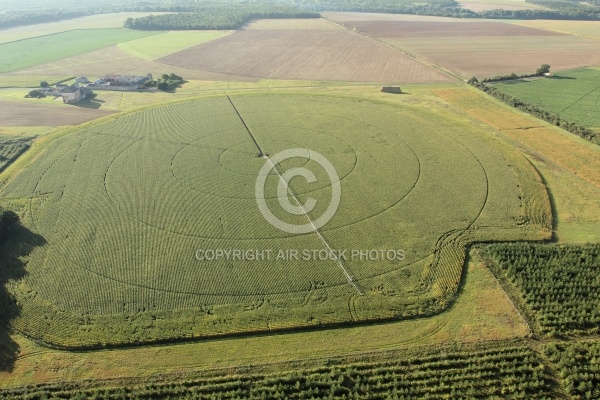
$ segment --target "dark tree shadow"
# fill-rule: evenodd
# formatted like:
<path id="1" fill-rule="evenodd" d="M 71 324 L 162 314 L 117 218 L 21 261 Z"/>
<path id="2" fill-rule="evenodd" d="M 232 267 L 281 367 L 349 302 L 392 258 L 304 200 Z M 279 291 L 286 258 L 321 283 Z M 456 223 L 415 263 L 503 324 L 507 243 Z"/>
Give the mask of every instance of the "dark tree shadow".
<path id="1" fill-rule="evenodd" d="M 563 79 L 574 80 L 578 78 L 568 76 L 554 75 L 553 75 L 548 78 L 553 79 Z"/>
<path id="2" fill-rule="evenodd" d="M 531 83 L 533 81 L 519 79 L 518 80 L 514 80 L 500 81 L 500 83 L 507 85 L 514 85 Z"/>
<path id="3" fill-rule="evenodd" d="M 44 238 L 16 222 L 5 234 L 0 243 L 0 371 L 12 371 L 15 362 L 20 350 L 19 345 L 11 338 L 11 321 L 19 315 L 21 311 L 12 294 L 9 293 L 7 286 L 8 282 L 19 280 L 26 276 L 26 262 L 22 259 L 30 254 L 34 248 L 44 245 L 46 242 Z"/>
<path id="4" fill-rule="evenodd" d="M 105 102 L 104 100 L 96 99 L 97 95 L 94 93 L 89 97 L 84 100 L 71 104 L 71 105 L 82 108 L 95 109 L 99 109 Z"/>

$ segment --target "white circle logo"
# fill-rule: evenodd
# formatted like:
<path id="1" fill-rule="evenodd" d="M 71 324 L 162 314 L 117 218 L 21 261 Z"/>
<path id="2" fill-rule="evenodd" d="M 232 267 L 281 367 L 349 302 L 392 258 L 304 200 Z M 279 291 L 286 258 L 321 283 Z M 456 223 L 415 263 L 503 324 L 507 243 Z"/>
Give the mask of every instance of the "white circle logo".
<path id="1" fill-rule="evenodd" d="M 270 224 L 282 231 L 294 234 L 303 234 L 318 230 L 331 220 L 338 208 L 341 197 L 341 186 L 338 174 L 334 167 L 323 155 L 308 149 L 295 148 L 282 151 L 272 157 L 266 156 L 267 161 L 261 169 L 256 181 L 255 194 L 259 210 Z M 304 167 L 293 168 L 284 172 L 280 172 L 277 167 L 281 162 L 291 158 L 302 158 L 314 161 L 320 165 L 326 172 L 331 183 L 332 193 L 332 198 L 325 212 L 317 220 L 312 220 L 309 214 L 315 207 L 317 203 L 316 199 L 310 198 L 302 205 L 289 186 L 290 181 L 297 176 L 302 176 L 309 184 L 318 181 L 312 171 Z M 265 185 L 271 170 L 275 171 L 279 178 L 277 190 L 277 195 L 280 204 L 283 209 L 293 215 L 305 215 L 308 221 L 306 224 L 292 224 L 284 222 L 273 214 L 266 203 L 265 194 Z M 294 205 L 290 200 L 288 192 L 293 199 Z"/>

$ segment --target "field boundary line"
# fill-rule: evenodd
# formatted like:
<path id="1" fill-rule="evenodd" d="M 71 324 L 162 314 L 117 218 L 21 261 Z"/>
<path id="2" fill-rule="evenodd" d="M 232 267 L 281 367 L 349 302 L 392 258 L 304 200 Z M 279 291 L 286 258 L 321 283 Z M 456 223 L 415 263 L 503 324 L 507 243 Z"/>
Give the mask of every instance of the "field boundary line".
<path id="1" fill-rule="evenodd" d="M 403 54 L 419 62 L 444 74 L 460 81 L 465 82 L 465 78 L 446 69 L 438 65 L 432 63 L 428 61 L 422 57 L 418 55 L 403 49 L 399 48 L 388 43 L 378 38 L 373 37 L 365 33 L 363 33 L 357 30 L 355 31 L 350 29 L 343 24 L 336 22 L 325 17 L 321 17 L 330 22 L 339 26 L 345 30 L 353 34 L 356 34 L 369 40 L 385 46 Z"/>
<path id="2" fill-rule="evenodd" d="M 363 294 L 354 281 L 352 277 L 344 266 L 339 258 L 326 240 L 319 231 L 299 200 L 276 166 L 265 152 L 263 151 L 233 102 L 229 95 L 227 98 L 231 104 L 242 123 L 260 152 L 260 157 L 264 157 L 271 166 L 285 186 L 288 192 L 300 208 L 315 232 L 318 236 L 330 254 L 337 263 L 349 284 L 363 297 Z"/>

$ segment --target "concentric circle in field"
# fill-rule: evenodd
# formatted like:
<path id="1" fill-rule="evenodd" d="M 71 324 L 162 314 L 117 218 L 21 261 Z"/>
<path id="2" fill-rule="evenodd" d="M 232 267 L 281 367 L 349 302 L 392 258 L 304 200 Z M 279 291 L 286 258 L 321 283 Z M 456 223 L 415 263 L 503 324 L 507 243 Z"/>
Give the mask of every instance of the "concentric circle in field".
<path id="1" fill-rule="evenodd" d="M 205 98 L 151 108 L 85 127 L 51 142 L 34 166 L 15 178 L 3 191 L 3 196 L 29 197 L 28 224 L 48 243 L 31 254 L 26 282 L 34 295 L 64 312 L 88 315 L 119 315 L 161 311 L 164 319 L 188 309 L 218 312 L 222 321 L 250 318 L 239 310 L 251 309 L 275 323 L 280 319 L 308 318 L 314 313 L 328 319 L 349 310 L 356 319 L 355 288 L 348 284 L 348 274 L 364 293 L 362 315 L 381 311 L 369 296 L 384 296 L 384 305 L 397 300 L 418 308 L 419 295 L 429 288 L 452 288 L 460 275 L 455 271 L 432 276 L 431 267 L 446 240 L 458 240 L 465 231 L 506 221 L 509 225 L 522 216 L 520 178 L 504 155 L 478 133 L 467 126 L 418 107 L 331 96 L 298 94 L 258 94 Z M 260 158 L 257 143 L 263 152 L 272 155 L 291 148 L 306 148 L 321 154 L 335 167 L 342 188 L 341 203 L 332 220 L 316 233 L 294 235 L 278 230 L 262 217 L 255 198 L 256 176 L 267 160 Z M 315 221 L 330 203 L 332 182 L 323 167 L 309 158 L 292 158 L 277 166 L 283 172 L 299 166 L 310 170 L 317 180 L 312 183 L 298 176 L 289 185 L 301 203 L 317 202 L 308 216 Z M 291 215 L 281 205 L 277 192 L 280 176 L 271 172 L 265 183 L 266 202 L 273 214 L 289 223 L 306 224 L 307 215 Z M 381 250 L 404 257 L 369 259 L 352 257 L 355 253 Z M 346 253 L 342 261 L 321 256 L 330 249 Z M 221 251 L 222 257 L 204 257 L 207 251 Z M 460 254 L 452 254 L 454 265 L 462 265 Z M 231 257 L 235 250 L 245 257 Z"/>
<path id="2" fill-rule="evenodd" d="M 255 182 L 260 170 L 267 161 L 259 156 L 259 150 L 236 113 L 229 122 L 234 126 L 226 130 L 219 127 L 216 132 L 209 131 L 189 142 L 168 142 L 162 137 L 155 139 L 146 138 L 133 142 L 115 157 L 106 172 L 104 185 L 107 194 L 117 207 L 133 220 L 158 229 L 187 236 L 207 239 L 240 240 L 271 239 L 290 235 L 267 227 L 253 229 L 264 222 L 261 214 L 256 214 Z M 273 154 L 292 148 L 306 148 L 321 152 L 334 164 L 341 181 L 348 179 L 352 183 L 358 160 L 357 152 L 337 130 L 320 130 L 316 121 L 325 120 L 335 124 L 337 117 L 324 114 L 308 115 L 295 126 L 273 124 L 273 114 L 266 111 L 252 111 L 247 118 L 258 122 L 252 124 L 252 133 L 265 153 Z M 417 156 L 411 148 L 399 140 L 393 149 L 395 161 L 404 173 L 385 177 L 390 195 L 388 201 L 376 207 L 358 209 L 330 228 L 353 224 L 382 212 L 405 197 L 416 184 L 420 168 Z M 293 181 L 293 190 L 298 197 L 323 198 L 320 205 L 326 204 L 331 184 L 321 167 L 309 159 L 298 158 L 284 161 L 279 167 L 283 171 L 297 167 L 313 169 L 318 178 L 315 183 L 307 184 L 299 178 Z M 248 216 L 241 224 L 248 223 L 247 230 L 228 233 L 222 226 L 223 219 L 189 218 L 204 207 L 210 209 L 227 203 L 232 208 L 249 209 Z M 276 190 L 279 176 L 273 172 L 267 182 L 266 194 L 276 214 L 289 221 L 300 221 L 305 224 L 305 217 L 289 216 L 278 203 Z M 361 121 L 352 121 L 354 129 L 377 140 L 382 133 L 381 129 Z M 380 152 L 382 158 L 369 163 L 387 162 L 385 158 L 392 156 L 383 147 Z M 347 190 L 354 191 L 355 184 L 348 183 Z M 123 196 L 132 190 L 137 192 Z M 322 211 L 318 208 L 315 215 Z"/>

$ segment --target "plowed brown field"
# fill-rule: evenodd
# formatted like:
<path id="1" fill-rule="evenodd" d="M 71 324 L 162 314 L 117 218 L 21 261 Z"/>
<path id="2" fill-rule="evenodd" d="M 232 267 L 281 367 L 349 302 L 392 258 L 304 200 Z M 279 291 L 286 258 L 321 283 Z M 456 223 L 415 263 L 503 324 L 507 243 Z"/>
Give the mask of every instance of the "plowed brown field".
<path id="1" fill-rule="evenodd" d="M 518 74 L 533 73 L 542 64 L 550 64 L 553 70 L 570 69 L 590 65 L 600 65 L 600 41 L 586 38 L 566 35 L 562 36 L 480 37 L 457 38 L 449 37 L 396 39 L 383 39 L 387 42 L 399 48 L 418 54 L 434 64 L 440 65 L 467 78 L 472 76 L 483 77 L 489 77 L 513 72 Z"/>
<path id="2" fill-rule="evenodd" d="M 0 124 L 3 126 L 52 126 L 77 125 L 113 113 L 110 111 L 100 110 L 84 108 L 70 105 L 53 105 L 35 104 L 36 99 L 31 99 L 32 103 L 22 102 L 0 101 Z"/>
<path id="3" fill-rule="evenodd" d="M 432 64 L 440 66 L 465 78 L 476 76 L 480 78 L 512 73 L 522 74 L 534 72 L 542 64 L 550 64 L 553 70 L 567 69 L 600 64 L 600 41 L 590 38 L 571 35 L 568 30 L 554 29 L 546 29 L 544 24 L 520 24 L 517 30 L 512 23 L 484 20 L 455 20 L 440 17 L 406 16 L 360 13 L 324 13 L 324 17 L 341 24 L 352 31 L 355 27 L 359 33 L 379 39 L 410 54 L 414 54 Z M 533 29 L 519 29 L 523 27 Z"/>
<path id="4" fill-rule="evenodd" d="M 374 82 L 444 82 L 452 79 L 444 74 L 389 47 L 354 33 L 341 30 L 249 30 L 238 31 L 231 35 L 172 54 L 157 60 L 162 63 L 184 68 L 211 71 L 227 74 L 266 78 Z"/>

